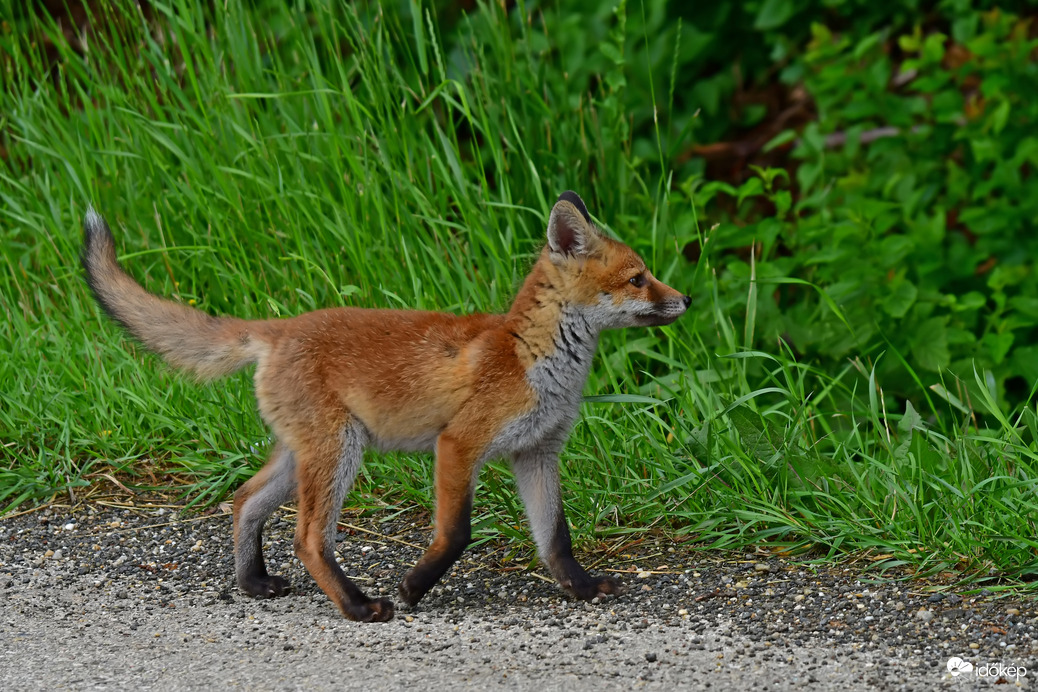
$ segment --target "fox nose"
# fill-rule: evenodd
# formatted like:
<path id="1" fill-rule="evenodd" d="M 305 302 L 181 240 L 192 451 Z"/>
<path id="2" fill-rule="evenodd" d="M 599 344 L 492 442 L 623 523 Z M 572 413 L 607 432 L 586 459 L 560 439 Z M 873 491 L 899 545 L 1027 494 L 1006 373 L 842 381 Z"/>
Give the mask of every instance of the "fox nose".
<path id="1" fill-rule="evenodd" d="M 684 295 L 682 300 L 686 309 L 691 305 L 692 300 L 691 296 L 688 295 Z"/>

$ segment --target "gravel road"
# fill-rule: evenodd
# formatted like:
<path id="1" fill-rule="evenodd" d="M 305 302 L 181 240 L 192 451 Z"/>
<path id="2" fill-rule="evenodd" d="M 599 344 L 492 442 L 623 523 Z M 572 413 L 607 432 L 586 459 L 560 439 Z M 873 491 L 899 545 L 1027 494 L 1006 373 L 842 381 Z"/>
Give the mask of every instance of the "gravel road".
<path id="1" fill-rule="evenodd" d="M 0 521 L 0 689 L 210 689 L 216 686 L 257 689 L 373 689 L 656 690 L 985 690 L 998 683 L 1028 689 L 1038 675 L 1038 610 L 1035 603 L 947 589 L 936 593 L 921 582 L 875 582 L 860 564 L 823 567 L 775 556 L 698 553 L 653 537 L 615 553 L 583 556 L 586 563 L 600 562 L 624 581 L 625 593 L 605 603 L 588 604 L 567 600 L 528 559 L 529 545 L 488 543 L 472 549 L 415 610 L 400 606 L 392 623 L 360 624 L 344 621 L 291 554 L 293 516 L 282 510 L 270 521 L 267 551 L 270 570 L 290 578 L 296 590 L 285 598 L 267 601 L 248 599 L 234 587 L 229 514 L 184 514 L 137 500 L 49 508 Z M 345 570 L 372 594 L 395 595 L 396 584 L 431 538 L 424 517 L 370 519 L 344 515 L 339 553 Z M 953 677 L 947 664 L 954 655 L 974 667 Z M 507 560 L 510 551 L 521 551 L 522 560 Z"/>

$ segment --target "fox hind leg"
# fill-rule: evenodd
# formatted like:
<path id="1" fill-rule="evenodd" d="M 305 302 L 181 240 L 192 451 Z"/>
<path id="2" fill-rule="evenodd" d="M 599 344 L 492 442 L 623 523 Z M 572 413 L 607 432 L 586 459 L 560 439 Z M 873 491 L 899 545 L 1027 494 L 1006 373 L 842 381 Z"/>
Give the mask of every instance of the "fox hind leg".
<path id="1" fill-rule="evenodd" d="M 262 531 L 265 521 L 277 507 L 291 499 L 296 487 L 295 458 L 291 450 L 281 442 L 275 445 L 267 464 L 235 492 L 233 510 L 235 570 L 238 583 L 241 589 L 252 596 L 266 598 L 281 596 L 291 590 L 288 581 L 281 577 L 268 574 L 262 554 Z"/>
<path id="2" fill-rule="evenodd" d="M 337 522 L 345 495 L 351 486 L 362 461 L 364 442 L 364 430 L 350 420 L 342 429 L 341 435 L 323 439 L 311 438 L 305 453 L 301 449 L 297 459 L 299 510 L 295 541 L 296 554 L 321 588 L 348 619 L 359 621 L 387 621 L 393 617 L 394 608 L 390 599 L 370 599 L 342 571 L 335 561 L 334 544 Z"/>

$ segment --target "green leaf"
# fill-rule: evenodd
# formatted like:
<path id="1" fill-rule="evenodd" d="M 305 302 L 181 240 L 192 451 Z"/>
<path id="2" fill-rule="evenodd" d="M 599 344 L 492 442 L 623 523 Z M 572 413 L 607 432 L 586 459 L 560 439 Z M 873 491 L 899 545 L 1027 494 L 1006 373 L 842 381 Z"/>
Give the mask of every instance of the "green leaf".
<path id="1" fill-rule="evenodd" d="M 754 29 L 761 31 L 767 31 L 778 28 L 786 23 L 794 13 L 795 6 L 793 0 L 765 0 L 765 1 L 755 20 Z"/>
<path id="2" fill-rule="evenodd" d="M 970 291 L 955 299 L 953 307 L 954 311 L 963 311 L 976 310 L 982 308 L 987 302 L 986 297 L 981 293 L 977 291 Z"/>
<path id="3" fill-rule="evenodd" d="M 744 406 L 738 406 L 728 411 L 728 417 L 738 432 L 746 450 L 755 457 L 759 458 L 772 456 L 777 451 L 777 445 L 782 443 L 782 435 L 764 422 L 759 414 Z"/>
<path id="4" fill-rule="evenodd" d="M 881 307 L 891 316 L 898 319 L 903 318 L 916 300 L 918 295 L 918 290 L 912 282 L 907 280 L 901 280 L 896 282 L 891 293 L 884 297 L 880 303 Z"/>
<path id="5" fill-rule="evenodd" d="M 936 372 L 944 368 L 949 364 L 951 357 L 947 342 L 946 325 L 947 317 L 938 317 L 926 320 L 915 329 L 916 336 L 911 350 L 912 354 L 920 368 Z"/>
<path id="6" fill-rule="evenodd" d="M 901 435 L 901 441 L 895 449 L 893 456 L 896 461 L 902 462 L 908 459 L 909 454 L 912 442 L 912 430 L 922 426 L 922 419 L 912 405 L 910 401 L 906 401 L 906 409 L 904 414 L 898 424 L 898 430 Z"/>
<path id="7" fill-rule="evenodd" d="M 945 51 L 944 44 L 947 37 L 943 34 L 939 33 L 933 33 L 926 37 L 924 42 L 922 51 L 924 59 L 932 63 L 939 63 L 944 56 Z"/>
<path id="8" fill-rule="evenodd" d="M 707 466 L 710 462 L 711 451 L 712 445 L 711 422 L 709 419 L 693 429 L 687 440 L 688 446 L 694 458 Z"/>
<path id="9" fill-rule="evenodd" d="M 1000 333 L 988 333 L 982 337 L 981 342 L 988 350 L 995 364 L 1001 364 L 1005 359 L 1014 341 L 1014 334 L 1010 331 Z"/>
<path id="10" fill-rule="evenodd" d="M 1007 100 L 1003 100 L 995 109 L 991 117 L 991 129 L 994 134 L 1000 134 L 1005 128 L 1009 119 L 1010 111 L 1010 102 Z"/>
<path id="11" fill-rule="evenodd" d="M 915 409 L 910 401 L 906 401 L 906 410 L 898 424 L 898 430 L 903 433 L 908 433 L 912 430 L 918 428 L 922 428 L 922 418 Z"/>
<path id="12" fill-rule="evenodd" d="M 662 404 L 666 401 L 656 398 L 642 395 L 632 394 L 611 394 L 609 395 L 591 395 L 583 397 L 584 403 L 627 403 Z"/>
<path id="13" fill-rule="evenodd" d="M 784 130 L 766 143 L 763 149 L 764 152 L 768 152 L 776 148 L 793 141 L 796 139 L 796 131 L 792 130 Z"/>
<path id="14" fill-rule="evenodd" d="M 621 65 L 625 62 L 623 56 L 620 51 L 614 44 L 606 42 L 599 45 L 600 51 L 610 60 L 616 65 Z"/>

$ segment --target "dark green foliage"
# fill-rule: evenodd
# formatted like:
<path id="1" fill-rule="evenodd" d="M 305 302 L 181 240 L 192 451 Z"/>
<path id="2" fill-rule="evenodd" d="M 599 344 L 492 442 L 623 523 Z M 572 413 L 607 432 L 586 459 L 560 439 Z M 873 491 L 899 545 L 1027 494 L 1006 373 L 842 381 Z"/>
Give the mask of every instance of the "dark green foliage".
<path id="1" fill-rule="evenodd" d="M 1030 95 L 1038 92 L 1038 40 L 1029 37 L 1030 22 L 996 11 L 954 24 L 953 36 L 915 30 L 898 36 L 883 31 L 854 42 L 816 24 L 803 58 L 803 84 L 815 101 L 820 118 L 799 133 L 783 133 L 778 141 L 797 141 L 792 154 L 796 166 L 794 180 L 767 170 L 736 189 L 707 183 L 698 197 L 709 217 L 711 194 L 721 188 L 737 199 L 770 201 L 771 214 L 763 215 L 747 204 L 707 236 L 715 253 L 757 242 L 761 248 L 756 271 L 761 282 L 800 278 L 820 287 L 821 292 L 783 283 L 757 309 L 758 334 L 770 341 L 781 336 L 810 359 L 832 359 L 894 351 L 899 356 L 883 358 L 877 374 L 889 393 L 908 398 L 918 386 L 901 359 L 931 379 L 936 373 L 973 383 L 973 368 L 991 373 L 1004 408 L 1026 401 L 1038 374 L 1034 343 L 1038 332 L 1038 279 L 1033 268 L 1038 252 L 1037 102 Z M 725 264 L 724 280 L 734 288 L 749 281 L 747 262 L 716 259 Z M 825 295 L 838 305 L 842 315 L 828 308 Z M 894 47 L 900 54 L 896 64 L 887 53 Z"/>

